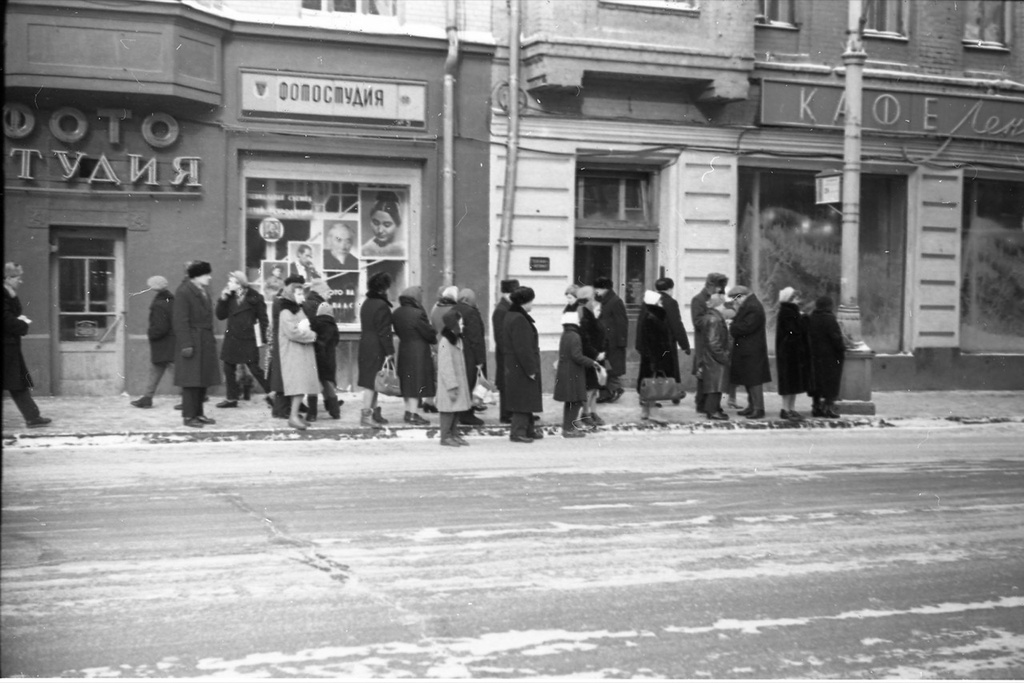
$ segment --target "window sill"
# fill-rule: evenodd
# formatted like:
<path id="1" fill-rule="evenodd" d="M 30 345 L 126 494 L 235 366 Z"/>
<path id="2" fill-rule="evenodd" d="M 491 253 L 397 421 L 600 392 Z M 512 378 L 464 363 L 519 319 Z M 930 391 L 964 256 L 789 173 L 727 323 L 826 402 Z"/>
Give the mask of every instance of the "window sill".
<path id="1" fill-rule="evenodd" d="M 905 35 L 893 32 L 864 30 L 863 36 L 865 39 L 880 40 L 896 42 L 909 43 L 909 38 Z"/>
<path id="2" fill-rule="evenodd" d="M 699 8 L 692 6 L 683 6 L 676 3 L 663 2 L 659 0 L 599 0 L 600 7 L 612 10 L 642 11 L 663 14 L 681 15 L 696 18 L 700 16 Z"/>
<path id="3" fill-rule="evenodd" d="M 756 21 L 754 25 L 756 29 L 769 29 L 794 32 L 798 32 L 800 30 L 800 26 L 786 22 L 768 21 Z"/>
<path id="4" fill-rule="evenodd" d="M 983 52 L 989 52 L 1009 54 L 1010 50 L 1008 46 L 998 43 L 992 43 L 979 41 L 963 40 L 962 43 L 963 47 L 967 50 Z"/>

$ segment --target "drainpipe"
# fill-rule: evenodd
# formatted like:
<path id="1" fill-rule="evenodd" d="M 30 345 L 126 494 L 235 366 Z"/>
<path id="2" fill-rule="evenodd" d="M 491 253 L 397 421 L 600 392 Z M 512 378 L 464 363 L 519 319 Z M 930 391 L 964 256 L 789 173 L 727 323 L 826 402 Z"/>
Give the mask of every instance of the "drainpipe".
<path id="1" fill-rule="evenodd" d="M 515 195 L 516 174 L 519 138 L 519 79 L 520 57 L 520 0 L 509 0 L 509 69 L 508 108 L 509 118 L 504 185 L 503 207 L 500 234 L 498 242 L 498 258 L 497 281 L 494 291 L 496 295 L 495 300 L 500 299 L 500 282 L 508 278 L 509 263 Z"/>
<path id="2" fill-rule="evenodd" d="M 445 64 L 443 91 L 443 200 L 443 284 L 448 287 L 454 283 L 454 133 L 455 105 L 454 100 L 455 76 L 459 55 L 459 45 L 457 21 L 457 0 L 447 0 L 446 13 L 446 31 L 448 39 L 448 52 Z"/>

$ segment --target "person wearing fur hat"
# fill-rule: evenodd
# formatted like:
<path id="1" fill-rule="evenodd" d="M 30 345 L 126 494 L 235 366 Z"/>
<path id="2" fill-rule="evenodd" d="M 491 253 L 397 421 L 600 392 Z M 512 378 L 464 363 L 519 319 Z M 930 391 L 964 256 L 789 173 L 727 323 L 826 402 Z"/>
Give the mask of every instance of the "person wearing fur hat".
<path id="1" fill-rule="evenodd" d="M 730 382 L 735 385 L 745 387 L 748 395 L 748 406 L 738 414 L 751 419 L 763 419 L 765 414 L 763 384 L 771 381 L 771 374 L 767 348 L 766 325 L 766 314 L 763 306 L 756 295 L 746 286 L 735 286 L 728 293 L 737 312 L 730 325 L 733 348 L 730 360 Z"/>
<path id="2" fill-rule="evenodd" d="M 231 272 L 216 304 L 215 313 L 218 320 L 227 321 L 220 354 L 226 381 L 226 399 L 217 404 L 218 408 L 237 408 L 240 393 L 237 373 L 238 365 L 245 365 L 266 394 L 270 394 L 270 386 L 260 366 L 259 346 L 266 343 L 269 324 L 264 296 L 249 286 L 246 275 L 240 270 Z"/>
<path id="3" fill-rule="evenodd" d="M 637 379 L 637 387 L 638 393 L 642 379 L 663 375 L 671 378 L 676 365 L 673 361 L 676 356 L 675 343 L 667 319 L 667 314 L 662 305 L 662 297 L 660 293 L 649 290 L 644 293 L 643 300 L 648 312 L 643 321 L 644 328 L 639 335 L 643 342 L 640 350 L 640 360 Z M 651 420 L 650 412 L 653 402 L 641 400 L 641 420 Z"/>
<path id="4" fill-rule="evenodd" d="M 499 393 L 499 423 L 510 423 L 511 416 L 505 407 L 504 380 L 504 354 L 503 339 L 504 319 L 511 305 L 510 298 L 511 293 L 519 287 L 519 281 L 515 279 L 501 280 L 500 287 L 501 296 L 491 316 L 495 347 L 495 374 L 494 381 Z"/>
<path id="5" fill-rule="evenodd" d="M 174 296 L 172 319 L 176 344 L 175 385 L 182 388 L 182 416 L 184 425 L 198 428 L 216 421 L 204 415 L 203 406 L 208 388 L 221 383 L 216 343 L 213 331 L 213 305 L 207 290 L 211 277 L 212 269 L 209 263 L 202 261 L 192 261 L 186 271 L 187 279 L 179 287 Z"/>
<path id="6" fill-rule="evenodd" d="M 175 340 L 172 323 L 173 294 L 168 289 L 168 280 L 161 275 L 154 275 L 147 280 L 148 288 L 155 292 L 149 311 L 149 321 L 147 331 L 150 349 L 150 371 L 147 389 L 141 397 L 130 402 L 134 407 L 146 409 L 153 407 L 152 399 L 165 372 L 172 366 L 175 359 Z"/>
<path id="7" fill-rule="evenodd" d="M 785 287 L 779 293 L 779 308 L 776 319 L 775 346 L 777 381 L 777 391 L 782 397 L 783 405 L 780 415 L 782 419 L 801 421 L 804 417 L 794 409 L 796 396 L 807 391 L 809 370 L 809 350 L 807 334 L 807 318 L 800 310 L 801 293 L 792 287 Z"/>
<path id="8" fill-rule="evenodd" d="M 707 417 L 712 420 L 729 420 L 729 416 L 721 408 L 721 397 L 729 388 L 729 368 L 732 349 L 732 343 L 726 320 L 733 313 L 732 309 L 727 308 L 725 296 L 719 292 L 714 292 L 707 301 L 707 309 L 701 324 L 701 334 L 704 338 L 700 346 L 700 356 L 697 360 L 700 378 L 706 393 L 703 402 Z"/>
<path id="9" fill-rule="evenodd" d="M 655 290 L 661 297 L 661 308 L 665 311 L 667 324 L 671 335 L 673 348 L 677 346 L 687 355 L 692 354 L 686 329 L 682 320 L 678 302 L 673 297 L 674 281 L 667 277 L 660 277 L 655 282 Z M 647 313 L 646 305 L 642 304 L 637 316 L 635 347 L 639 354 L 643 346 L 643 337 L 644 323 Z M 672 354 L 674 372 L 669 375 L 679 383 L 682 379 L 679 362 L 678 355 L 674 350 Z M 678 405 L 682 399 L 674 399 L 672 403 Z"/>
<path id="10" fill-rule="evenodd" d="M 511 414 L 511 425 L 510 438 L 512 442 L 527 443 L 543 438 L 543 434 L 536 428 L 534 414 L 543 411 L 542 381 L 538 331 L 533 318 L 529 315 L 535 295 L 533 288 L 519 287 L 510 295 L 510 308 L 504 319 L 503 333 L 504 363 L 504 388 L 507 408 Z"/>
<path id="11" fill-rule="evenodd" d="M 304 430 L 308 428 L 308 423 L 298 414 L 304 396 L 319 393 L 321 387 L 316 363 L 315 352 L 316 333 L 312 330 L 310 322 L 302 309 L 302 289 L 299 283 L 294 283 L 283 288 L 280 299 L 281 311 L 278 320 L 277 335 L 283 391 L 283 395 L 290 398 L 290 411 L 287 424 L 295 429 Z"/>
<path id="12" fill-rule="evenodd" d="M 358 378 L 357 383 L 363 390 L 363 405 L 360 424 L 365 427 L 378 429 L 388 422 L 381 415 L 375 383 L 377 373 L 388 359 L 393 360 L 395 356 L 392 305 L 387 295 L 392 283 L 392 278 L 385 270 L 371 275 L 368 282 L 368 290 L 359 310 L 361 332 L 358 350 Z"/>
<path id="13" fill-rule="evenodd" d="M 435 370 L 431 347 L 436 344 L 438 335 L 436 329 L 432 326 L 422 305 L 423 289 L 419 286 L 410 286 L 399 294 L 399 305 L 392 314 L 395 334 L 399 339 L 396 367 L 405 407 L 404 422 L 413 425 L 431 424 L 417 412 L 421 399 L 434 397 L 436 392 Z"/>
<path id="14" fill-rule="evenodd" d="M 28 333 L 31 320 L 23 314 L 22 304 L 17 294 L 23 278 L 23 268 L 16 263 L 6 262 L 4 268 L 3 339 L 3 389 L 8 390 L 12 398 L 29 427 L 41 427 L 50 424 L 52 420 L 41 415 L 38 407 L 31 395 L 32 380 L 21 350 L 21 338 Z"/>
<path id="15" fill-rule="evenodd" d="M 438 364 L 436 398 L 440 419 L 440 437 L 442 446 L 467 446 L 470 444 L 462 437 L 458 427 L 458 415 L 470 409 L 470 393 L 463 350 L 463 320 L 459 310 L 450 307 L 442 318 L 443 325 L 437 355 Z"/>
<path id="16" fill-rule="evenodd" d="M 317 371 L 324 397 L 324 405 L 332 419 L 340 419 L 340 408 L 343 402 L 337 395 L 336 381 L 337 361 L 336 353 L 339 340 L 339 333 L 332 306 L 327 301 L 319 304 L 315 318 L 311 322 L 311 327 L 316 334 L 315 355 Z M 309 421 L 316 418 L 315 394 L 307 398 L 308 406 L 306 420 Z"/>
<path id="17" fill-rule="evenodd" d="M 724 296 L 728 281 L 728 277 L 722 273 L 712 272 L 707 274 L 704 287 L 691 300 L 690 306 L 691 320 L 694 337 L 693 358 L 691 372 L 697 378 L 697 387 L 695 393 L 695 406 L 698 413 L 707 412 L 703 403 L 704 392 L 699 373 L 699 359 L 701 355 L 701 345 L 704 339 L 701 329 L 708 307 L 708 302 L 713 294 L 720 293 Z"/>
<path id="18" fill-rule="evenodd" d="M 621 377 L 626 373 L 626 351 L 628 335 L 628 318 L 624 302 L 614 291 L 612 280 L 608 277 L 602 276 L 596 278 L 593 284 L 594 291 L 600 303 L 600 311 L 599 320 L 604 329 L 606 340 L 606 350 L 608 366 L 608 380 L 598 399 L 598 403 L 613 402 L 619 399 L 624 392 L 621 383 Z"/>
<path id="19" fill-rule="evenodd" d="M 461 288 L 458 294 L 458 301 L 455 308 L 461 314 L 463 322 L 463 350 L 470 391 L 474 390 L 479 376 L 486 376 L 486 333 L 482 316 L 477 306 L 475 292 L 468 288 Z M 484 424 L 483 420 L 476 416 L 475 411 L 480 410 L 485 410 L 485 407 L 472 407 L 459 415 L 459 420 L 461 424 L 469 426 L 480 426 Z"/>
<path id="20" fill-rule="evenodd" d="M 553 396 L 554 400 L 563 402 L 562 434 L 564 438 L 575 438 L 585 436 L 586 430 L 580 414 L 587 399 L 586 370 L 595 371 L 600 362 L 585 355 L 579 326 L 582 307 L 578 300 L 566 306 L 561 319 L 563 330 L 560 340 L 558 361 Z"/>

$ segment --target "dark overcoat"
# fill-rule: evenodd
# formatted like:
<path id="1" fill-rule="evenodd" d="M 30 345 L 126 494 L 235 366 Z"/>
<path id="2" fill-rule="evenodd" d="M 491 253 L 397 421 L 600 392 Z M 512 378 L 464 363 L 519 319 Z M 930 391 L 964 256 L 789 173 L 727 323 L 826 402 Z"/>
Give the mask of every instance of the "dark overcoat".
<path id="1" fill-rule="evenodd" d="M 594 365 L 595 361 L 585 356 L 579 328 L 577 325 L 564 324 L 559 347 L 558 365 L 555 380 L 553 397 L 555 401 L 574 403 L 584 403 L 587 399 L 587 390 L 585 374 L 585 369 Z"/>
<path id="2" fill-rule="evenodd" d="M 708 305 L 711 295 L 705 287 L 691 299 L 691 321 L 694 333 L 694 338 L 692 368 L 692 374 L 697 375 L 701 357 L 703 342 L 704 344 L 703 326 L 707 319 L 706 315 L 708 311 Z"/>
<path id="3" fill-rule="evenodd" d="M 762 304 L 754 294 L 749 294 L 739 308 L 730 326 L 730 332 L 733 342 L 730 367 L 730 381 L 737 386 L 752 386 L 771 382 L 771 372 L 767 348 L 766 325 L 766 315 Z"/>
<path id="4" fill-rule="evenodd" d="M 173 328 L 173 306 L 174 296 L 167 288 L 156 292 L 149 310 L 149 322 L 147 333 L 150 345 L 151 357 L 151 363 L 158 364 L 176 361 L 176 346 Z"/>
<path id="5" fill-rule="evenodd" d="M 279 291 L 272 303 L 270 320 L 271 324 L 271 332 L 269 336 L 270 351 L 269 366 L 269 381 L 271 390 L 284 396 L 284 386 L 281 368 L 279 334 L 280 317 L 284 300 Z"/>
<path id="6" fill-rule="evenodd" d="M 358 378 L 357 385 L 363 388 L 374 390 L 376 373 L 381 369 L 386 356 L 394 354 L 392 314 L 392 304 L 383 293 L 369 292 L 360 307 L 360 324 L 361 334 L 358 349 Z"/>
<path id="7" fill-rule="evenodd" d="M 611 375 L 618 376 L 624 375 L 626 371 L 626 350 L 628 339 L 628 318 L 624 302 L 616 293 L 609 289 L 602 299 L 600 315 L 599 319 L 604 329 L 607 342 L 606 359 L 609 365 Z"/>
<path id="8" fill-rule="evenodd" d="M 477 373 L 477 366 L 482 366 L 486 374 L 486 334 L 483 319 L 477 306 L 461 300 L 454 308 L 462 315 L 463 325 L 462 345 L 467 374 L 471 389 L 475 385 Z"/>
<path id="9" fill-rule="evenodd" d="M 492 329 L 495 339 L 495 363 L 496 367 L 495 376 L 493 380 L 500 392 L 504 385 L 504 348 L 503 343 L 504 319 L 510 307 L 510 301 L 503 296 L 496 305 L 492 315 Z"/>
<path id="10" fill-rule="evenodd" d="M 403 397 L 408 398 L 434 397 L 436 391 L 436 381 L 431 346 L 437 343 L 437 332 L 430 322 L 425 311 L 415 298 L 400 295 L 398 308 L 393 312 L 393 324 L 394 332 L 399 341 L 396 365 Z"/>
<path id="11" fill-rule="evenodd" d="M 833 400 L 839 395 L 845 352 L 845 345 L 842 331 L 834 314 L 830 311 L 817 309 L 813 311 L 808 318 L 807 329 L 811 363 L 809 394 L 813 397 Z"/>
<path id="12" fill-rule="evenodd" d="M 670 334 L 673 351 L 672 355 L 673 371 L 667 375 L 681 382 L 681 375 L 678 355 L 675 351 L 676 345 L 683 350 L 688 352 L 691 348 L 685 326 L 681 318 L 681 314 L 678 302 L 665 292 L 661 292 L 661 307 L 665 312 L 665 321 Z M 643 337 L 645 327 L 644 322 L 648 314 L 648 308 L 647 304 L 642 304 L 637 318 L 635 349 L 641 354 L 644 343 Z"/>
<path id="13" fill-rule="evenodd" d="M 505 409 L 511 413 L 540 413 L 543 409 L 540 353 L 538 339 L 538 333 L 533 319 L 521 306 L 512 304 L 505 316 L 503 329 L 504 365 L 504 385 Z"/>
<path id="14" fill-rule="evenodd" d="M 175 294 L 173 305 L 173 327 L 176 340 L 175 376 L 174 385 L 181 387 L 206 387 L 221 384 L 221 374 L 213 328 L 213 305 L 206 291 L 186 280 L 179 287 Z M 184 348 L 193 348 L 192 358 L 185 358 L 181 353 Z"/>
<path id="15" fill-rule="evenodd" d="M 21 338 L 27 334 L 29 329 L 29 324 L 22 320 L 17 319 L 22 315 L 22 305 L 18 296 L 12 295 L 4 285 L 3 324 L 3 389 L 7 390 L 16 391 L 27 389 L 33 386 L 29 371 L 22 354 L 21 345 Z"/>
<path id="16" fill-rule="evenodd" d="M 234 291 L 226 297 L 218 298 L 215 310 L 217 320 L 227 320 L 220 357 L 223 362 L 235 365 L 257 363 L 260 359 L 255 327 L 258 323 L 260 330 L 260 341 L 266 343 L 269 324 L 265 300 L 262 294 L 246 286 L 240 295 Z"/>
<path id="17" fill-rule="evenodd" d="M 700 367 L 702 386 L 705 393 L 727 393 L 729 389 L 729 370 L 732 342 L 727 324 L 724 317 L 718 310 L 708 308 L 704 315 L 704 319 L 701 323 L 702 334 L 705 338 L 701 345 L 700 355 L 697 361 Z"/>
<path id="18" fill-rule="evenodd" d="M 333 314 L 323 314 L 315 317 L 311 324 L 311 329 L 316 333 L 316 341 L 314 347 L 318 377 L 321 382 L 329 382 L 336 385 L 337 361 L 336 351 L 339 341 L 339 334 L 336 321 Z"/>
<path id="19" fill-rule="evenodd" d="M 603 327 L 589 307 L 583 306 L 579 308 L 581 317 L 579 331 L 584 355 L 591 359 L 596 360 L 601 352 L 606 352 L 606 343 Z M 599 390 L 600 386 L 596 370 L 592 365 L 588 365 L 585 373 L 587 390 Z"/>
<path id="20" fill-rule="evenodd" d="M 649 306 L 644 320 L 644 324 L 642 336 L 643 344 L 639 350 L 641 359 L 638 370 L 637 385 L 638 391 L 642 379 L 659 375 L 672 376 L 673 369 L 678 367 L 678 359 L 675 343 L 671 336 L 671 332 L 667 322 L 667 312 L 659 306 Z"/>
<path id="21" fill-rule="evenodd" d="M 775 344 L 777 379 L 777 390 L 780 395 L 793 395 L 803 393 L 808 389 L 809 360 L 809 351 L 807 339 L 807 321 L 796 303 L 782 301 L 776 320 Z"/>

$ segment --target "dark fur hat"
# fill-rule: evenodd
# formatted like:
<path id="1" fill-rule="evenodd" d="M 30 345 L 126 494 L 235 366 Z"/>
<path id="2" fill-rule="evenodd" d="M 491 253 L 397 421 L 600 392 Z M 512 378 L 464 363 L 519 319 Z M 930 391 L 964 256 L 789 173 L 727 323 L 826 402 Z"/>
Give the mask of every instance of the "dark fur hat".
<path id="1" fill-rule="evenodd" d="M 613 283 L 610 277 L 606 276 L 598 276 L 594 281 L 592 286 L 596 289 L 613 289 Z"/>
<path id="2" fill-rule="evenodd" d="M 529 287 L 520 287 L 511 292 L 510 299 L 513 304 L 522 305 L 533 301 L 535 297 L 535 293 L 533 289 Z"/>
<path id="3" fill-rule="evenodd" d="M 518 279 L 508 279 L 506 280 L 502 280 L 500 284 L 500 290 L 502 294 L 510 294 L 516 289 L 520 287 Z"/>
<path id="4" fill-rule="evenodd" d="M 192 279 L 203 275 L 212 274 L 212 267 L 208 262 L 196 260 L 189 263 L 186 271 L 188 278 Z"/>

